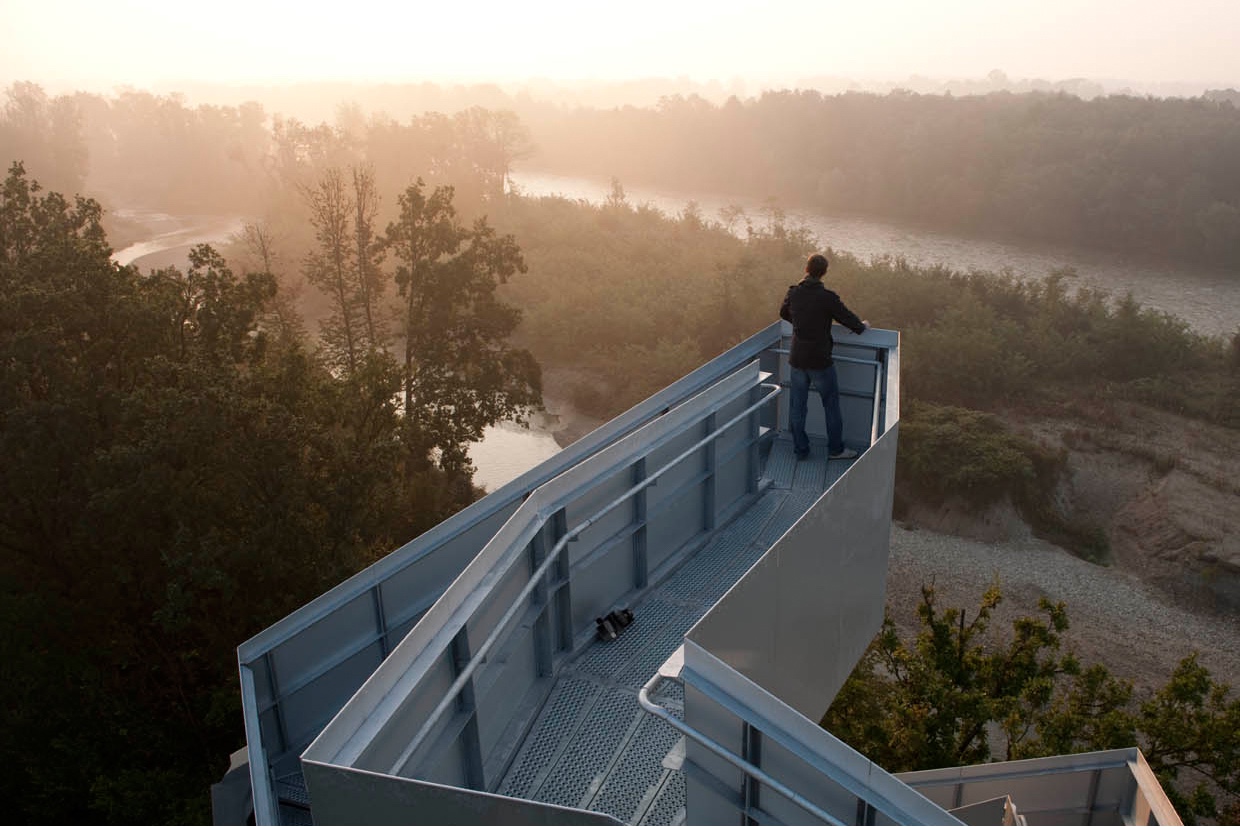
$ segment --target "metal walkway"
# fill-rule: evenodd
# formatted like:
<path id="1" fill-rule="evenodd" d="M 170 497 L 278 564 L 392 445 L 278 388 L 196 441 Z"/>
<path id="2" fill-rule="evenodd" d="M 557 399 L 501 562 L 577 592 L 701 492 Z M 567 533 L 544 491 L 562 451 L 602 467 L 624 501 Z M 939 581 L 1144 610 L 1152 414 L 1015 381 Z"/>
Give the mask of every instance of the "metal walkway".
<path id="1" fill-rule="evenodd" d="M 631 607 L 635 619 L 614 642 L 595 641 L 558 675 L 555 685 L 496 791 L 513 797 L 601 812 L 629 824 L 679 824 L 685 821 L 685 784 L 677 760 L 667 758 L 681 740 L 678 732 L 639 708 L 637 692 L 683 642 L 683 636 L 849 466 L 846 461 L 825 461 L 825 446 L 816 443 L 809 461 L 796 462 L 788 437 L 774 440 L 764 473 L 765 490 L 756 502 L 713 535 L 701 549 Z M 682 687 L 665 682 L 660 703 L 675 711 L 684 703 Z"/>

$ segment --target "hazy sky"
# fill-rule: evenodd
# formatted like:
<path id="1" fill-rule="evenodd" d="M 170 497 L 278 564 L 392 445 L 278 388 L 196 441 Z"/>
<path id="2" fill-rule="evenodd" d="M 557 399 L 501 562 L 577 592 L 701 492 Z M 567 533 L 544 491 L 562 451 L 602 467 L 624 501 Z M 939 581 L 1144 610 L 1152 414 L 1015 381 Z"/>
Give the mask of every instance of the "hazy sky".
<path id="1" fill-rule="evenodd" d="M 228 82 L 311 80 L 444 80 L 513 82 L 538 77 L 567 80 L 686 76 L 699 81 L 791 82 L 811 75 L 894 81 L 918 74 L 937 79 L 980 78 L 997 68 L 1012 78 L 1060 80 L 1074 77 L 1240 87 L 1240 0 L 826 0 L 751 2 L 680 0 L 631 0 L 605 3 L 586 0 L 362 0 L 280 2 L 265 0 L 0 0 L 0 85 L 28 79 L 58 93 L 66 86 L 106 92 L 119 85 L 147 87 L 189 80 Z"/>

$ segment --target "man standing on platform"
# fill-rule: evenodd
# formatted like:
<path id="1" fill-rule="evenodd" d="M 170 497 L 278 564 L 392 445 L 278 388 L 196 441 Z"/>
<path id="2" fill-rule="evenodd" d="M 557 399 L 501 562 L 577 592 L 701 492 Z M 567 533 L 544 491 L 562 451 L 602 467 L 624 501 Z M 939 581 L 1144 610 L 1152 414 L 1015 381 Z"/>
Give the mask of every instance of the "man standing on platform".
<path id="1" fill-rule="evenodd" d="M 806 276 L 800 283 L 789 287 L 780 309 L 781 318 L 792 323 L 793 333 L 791 351 L 790 422 L 796 458 L 801 461 L 809 456 L 809 441 L 805 429 L 809 391 L 811 384 L 818 388 L 823 404 L 828 441 L 828 459 L 855 459 L 859 453 L 845 447 L 843 440 L 843 425 L 837 376 L 832 357 L 833 342 L 831 332 L 832 322 L 837 321 L 858 335 L 869 326 L 847 308 L 836 293 L 826 288 L 822 280 L 829 266 L 828 260 L 821 253 L 809 256 L 805 270 Z"/>

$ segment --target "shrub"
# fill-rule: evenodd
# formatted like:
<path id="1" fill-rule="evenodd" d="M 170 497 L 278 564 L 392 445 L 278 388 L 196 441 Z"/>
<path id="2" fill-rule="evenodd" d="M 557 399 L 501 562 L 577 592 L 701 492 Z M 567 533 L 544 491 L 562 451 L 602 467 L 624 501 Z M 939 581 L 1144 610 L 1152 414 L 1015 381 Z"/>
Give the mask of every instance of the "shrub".
<path id="1" fill-rule="evenodd" d="M 1010 431 L 997 416 L 979 411 L 914 401 L 901 417 L 900 447 L 897 465 L 897 486 L 931 502 L 941 502 L 951 495 L 956 495 L 981 508 L 1006 497 L 1019 504 L 1029 499 L 1034 491 L 1049 486 L 1053 490 L 1063 460 L 1056 463 L 1054 455 L 1032 441 Z"/>

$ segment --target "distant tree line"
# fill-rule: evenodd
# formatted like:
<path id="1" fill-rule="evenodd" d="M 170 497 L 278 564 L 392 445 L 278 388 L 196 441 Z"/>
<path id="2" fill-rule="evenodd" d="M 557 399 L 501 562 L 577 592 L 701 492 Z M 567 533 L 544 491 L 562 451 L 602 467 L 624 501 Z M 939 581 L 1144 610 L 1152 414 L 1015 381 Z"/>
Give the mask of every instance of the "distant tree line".
<path id="1" fill-rule="evenodd" d="M 777 200 L 784 205 L 912 222 L 956 232 L 1104 249 L 1118 255 L 1231 267 L 1240 262 L 1240 117 L 1233 90 L 1213 90 L 1200 98 L 1080 97 L 1063 92 L 997 93 L 957 96 L 894 91 L 886 95 L 785 90 L 714 104 L 695 94 L 663 96 L 656 106 L 600 108 L 557 106 L 490 87 L 449 90 L 420 86 L 351 90 L 369 103 L 425 107 L 438 102 L 453 114 L 425 110 L 402 123 L 378 108 L 368 113 L 341 87 L 333 125 L 308 126 L 294 118 L 268 113 L 255 100 L 234 106 L 187 105 L 182 97 L 127 90 L 111 98 L 84 93 L 50 98 L 35 83 L 10 85 L 0 123 L 0 160 L 23 160 L 32 173 L 67 191 L 87 191 L 119 205 L 253 212 L 262 188 L 289 167 L 341 148 L 368 157 L 394 193 L 410 182 L 412 169 L 432 184 L 452 182 L 465 206 L 474 200 L 460 164 L 484 172 L 475 184 L 490 198 L 500 193 L 512 162 L 526 157 L 549 170 Z M 421 164 L 429 152 L 441 160 L 432 170 Z"/>
<path id="2" fill-rule="evenodd" d="M 1214 98 L 1163 99 L 1111 96 L 1085 100 L 1063 93 L 999 93 L 960 97 L 893 92 L 884 96 L 856 93 L 827 96 L 813 91 L 781 91 L 715 105 L 695 96 L 665 98 L 655 108 L 567 109 L 530 122 L 539 165 L 558 172 L 618 177 L 627 181 L 764 198 L 773 195 L 783 203 L 838 214 L 854 213 L 917 223 L 951 231 L 1098 248 L 1129 256 L 1185 260 L 1233 268 L 1240 262 L 1240 110 L 1220 92 Z"/>
<path id="3" fill-rule="evenodd" d="M 109 209 L 137 208 L 175 213 L 235 213 L 250 216 L 281 212 L 300 198 L 298 187 L 313 183 L 327 168 L 367 162 L 388 204 L 395 204 L 395 195 L 421 176 L 429 185 L 454 185 L 456 205 L 468 216 L 477 213 L 487 201 L 502 195 L 513 162 L 529 152 L 528 130 L 512 111 L 471 106 L 449 115 L 431 112 L 401 121 L 382 113 L 366 114 L 355 103 L 338 104 L 334 123 L 313 125 L 266 111 L 256 100 L 234 106 L 188 105 L 180 94 L 164 96 L 127 89 L 112 97 L 83 93 L 50 97 L 36 83 L 20 82 L 7 87 L 0 113 L 0 163 L 22 162 L 27 172 L 55 191 L 91 194 Z"/>

